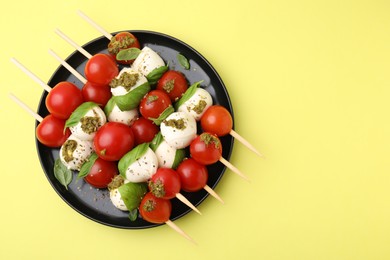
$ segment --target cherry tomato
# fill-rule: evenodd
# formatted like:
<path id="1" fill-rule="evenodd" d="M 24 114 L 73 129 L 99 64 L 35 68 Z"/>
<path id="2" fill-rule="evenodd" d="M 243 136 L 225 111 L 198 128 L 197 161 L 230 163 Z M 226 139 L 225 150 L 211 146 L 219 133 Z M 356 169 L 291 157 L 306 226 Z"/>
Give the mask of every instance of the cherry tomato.
<path id="1" fill-rule="evenodd" d="M 89 172 L 87 176 L 84 177 L 84 180 L 91 185 L 97 188 L 106 188 L 108 184 L 112 181 L 113 178 L 118 175 L 118 170 L 116 162 L 108 161 L 102 159 L 102 158 L 98 157 L 95 161 Z"/>
<path id="2" fill-rule="evenodd" d="M 90 101 L 99 104 L 100 107 L 104 107 L 108 101 L 112 96 L 111 89 L 109 85 L 98 85 L 98 84 L 87 81 L 85 85 L 83 86 L 82 90 L 82 94 L 85 102 Z"/>
<path id="3" fill-rule="evenodd" d="M 140 44 L 138 40 L 134 35 L 129 32 L 120 32 L 113 37 L 108 45 L 108 50 L 111 55 L 116 59 L 116 56 L 118 52 L 124 49 L 133 48 L 140 48 Z M 123 64 L 130 64 L 135 60 L 128 60 L 124 61 L 120 60 L 117 60 L 118 63 Z"/>
<path id="4" fill-rule="evenodd" d="M 221 158 L 222 154 L 222 144 L 217 136 L 210 133 L 204 132 L 198 136 L 191 142 L 190 147 L 190 151 L 191 157 L 201 164 L 208 165 L 212 164 L 216 162 Z"/>
<path id="5" fill-rule="evenodd" d="M 149 222 L 158 224 L 167 222 L 169 219 L 171 212 L 172 208 L 171 201 L 169 200 L 158 198 L 154 196 L 151 192 L 148 192 L 144 197 L 141 202 L 139 208 L 140 215 L 141 215 L 143 219 Z"/>
<path id="6" fill-rule="evenodd" d="M 132 131 L 130 127 L 124 124 L 116 122 L 108 122 L 101 127 L 97 132 L 94 138 L 94 148 L 97 155 L 101 158 L 105 160 L 112 161 L 116 161 L 120 159 L 120 158 L 134 147 L 134 136 Z"/>
<path id="7" fill-rule="evenodd" d="M 152 122 L 152 121 L 147 119 L 143 117 L 139 117 L 131 126 L 131 128 L 133 132 L 135 140 L 135 145 L 136 145 L 147 142 L 151 142 L 155 136 L 159 131 L 159 127 Z"/>
<path id="8" fill-rule="evenodd" d="M 172 104 L 170 99 L 168 95 L 162 91 L 160 90 L 152 90 L 143 97 L 140 103 L 140 107 L 139 107 L 141 115 L 147 119 L 151 118 L 155 119 L 159 117 L 162 112 Z"/>
<path id="9" fill-rule="evenodd" d="M 180 178 L 177 172 L 170 168 L 159 168 L 156 172 L 151 178 L 149 182 L 149 189 L 153 195 L 159 198 L 166 199 L 171 199 L 175 197 L 180 191 L 181 186 L 180 182 Z"/>
<path id="10" fill-rule="evenodd" d="M 206 186 L 208 178 L 208 171 L 205 165 L 200 164 L 192 158 L 188 158 L 181 162 L 176 171 L 179 175 L 181 184 L 181 189 L 188 192 L 194 192 L 202 189 Z"/>
<path id="11" fill-rule="evenodd" d="M 111 56 L 103 53 L 98 53 L 89 59 L 85 66 L 85 75 L 88 81 L 90 81 L 99 85 L 108 85 L 114 77 L 118 75 L 119 71 L 118 67 L 116 63 Z"/>
<path id="12" fill-rule="evenodd" d="M 188 88 L 188 84 L 186 79 L 182 73 L 177 71 L 171 70 L 166 71 L 159 80 L 156 89 L 161 90 L 168 94 L 168 95 L 173 103 L 174 102 L 180 98 Z"/>
<path id="13" fill-rule="evenodd" d="M 60 147 L 67 139 L 71 133 L 68 127 L 64 132 L 65 120 L 57 118 L 50 114 L 44 118 L 36 128 L 36 135 L 38 140 L 43 144 L 49 147 Z"/>
<path id="14" fill-rule="evenodd" d="M 76 108 L 83 103 L 83 99 L 82 94 L 80 89 L 72 83 L 63 81 L 59 83 L 54 87 L 52 89 L 48 94 L 45 101 L 46 106 L 49 112 L 54 116 L 61 119 L 68 119 L 69 117 Z"/>
<path id="15" fill-rule="evenodd" d="M 233 125 L 233 121 L 230 113 L 225 107 L 218 105 L 213 105 L 208 108 L 203 115 L 200 121 L 202 129 L 206 132 L 209 132 L 215 134 L 220 137 L 220 136 L 224 136 L 228 134 L 231 130 Z"/>

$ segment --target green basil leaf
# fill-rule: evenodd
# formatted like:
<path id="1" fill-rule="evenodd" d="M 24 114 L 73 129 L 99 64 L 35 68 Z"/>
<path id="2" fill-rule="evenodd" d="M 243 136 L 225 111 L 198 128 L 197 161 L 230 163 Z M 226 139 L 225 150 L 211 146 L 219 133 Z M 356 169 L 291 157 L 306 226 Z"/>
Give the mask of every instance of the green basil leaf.
<path id="1" fill-rule="evenodd" d="M 135 221 L 137 219 L 138 215 L 138 209 L 137 208 L 130 211 L 129 212 L 129 216 L 128 216 L 130 220 L 131 221 Z"/>
<path id="2" fill-rule="evenodd" d="M 72 171 L 65 166 L 60 159 L 61 158 L 57 158 L 54 164 L 54 175 L 57 180 L 68 190 L 68 185 L 71 183 L 72 179 Z"/>
<path id="3" fill-rule="evenodd" d="M 172 105 L 169 106 L 162 112 L 158 118 L 149 118 L 151 117 L 147 118 L 152 121 L 157 125 L 159 126 L 168 116 L 174 112 L 174 109 Z"/>
<path id="4" fill-rule="evenodd" d="M 148 149 L 149 147 L 149 143 L 142 143 L 137 146 L 127 153 L 119 160 L 118 167 L 120 174 L 122 177 L 126 178 L 126 171 L 129 166 L 144 155 Z"/>
<path id="5" fill-rule="evenodd" d="M 141 50 L 137 48 L 131 47 L 133 48 L 123 49 L 121 50 L 117 53 L 116 58 L 118 60 L 125 61 L 132 60 L 136 59 L 141 52 Z"/>
<path id="6" fill-rule="evenodd" d="M 85 102 L 82 104 L 73 111 L 71 115 L 66 121 L 65 125 L 65 129 L 68 127 L 74 126 L 78 124 L 83 116 L 91 109 L 96 106 L 98 106 L 96 103 L 92 102 Z"/>
<path id="7" fill-rule="evenodd" d="M 177 54 L 177 58 L 181 66 L 187 70 L 189 70 L 190 66 L 188 59 L 183 55 L 179 53 Z"/>
<path id="8" fill-rule="evenodd" d="M 123 200 L 128 210 L 131 211 L 138 208 L 139 205 L 142 199 L 146 193 L 148 188 L 147 189 L 148 185 L 145 183 L 134 183 L 131 182 L 124 184 L 118 188 L 118 190 L 121 195 L 122 200 Z"/>
<path id="9" fill-rule="evenodd" d="M 161 133 L 162 132 L 159 132 L 150 143 L 150 148 L 155 152 L 160 144 L 161 144 L 164 139 Z"/>
<path id="10" fill-rule="evenodd" d="M 151 90 L 150 86 L 148 82 L 145 82 L 145 83 L 135 88 L 124 95 L 114 97 L 114 100 L 119 109 L 123 111 L 128 111 L 130 110 L 138 107 L 141 100 L 144 96 L 146 94 Z"/>
<path id="11" fill-rule="evenodd" d="M 168 69 L 169 68 L 167 64 L 166 66 L 163 66 L 156 68 L 147 75 L 146 77 L 149 83 L 152 85 L 156 84 L 157 82 L 161 77 Z"/>
<path id="12" fill-rule="evenodd" d="M 185 157 L 185 149 L 177 149 L 175 155 L 174 161 L 171 168 L 176 169 L 183 160 Z"/>
<path id="13" fill-rule="evenodd" d="M 91 169 L 95 162 L 98 157 L 96 153 L 92 153 L 87 160 L 82 166 L 78 174 L 77 179 L 79 179 L 83 178 L 88 175 Z"/>
<path id="14" fill-rule="evenodd" d="M 196 82 L 189 87 L 183 95 L 175 104 L 175 110 L 176 110 L 183 104 L 193 96 L 197 89 L 203 81 L 204 80 Z"/>
<path id="15" fill-rule="evenodd" d="M 109 100 L 104 108 L 104 112 L 105 112 L 107 118 L 108 118 L 112 111 L 115 106 L 116 102 L 115 104 L 115 96 L 112 96 Z"/>

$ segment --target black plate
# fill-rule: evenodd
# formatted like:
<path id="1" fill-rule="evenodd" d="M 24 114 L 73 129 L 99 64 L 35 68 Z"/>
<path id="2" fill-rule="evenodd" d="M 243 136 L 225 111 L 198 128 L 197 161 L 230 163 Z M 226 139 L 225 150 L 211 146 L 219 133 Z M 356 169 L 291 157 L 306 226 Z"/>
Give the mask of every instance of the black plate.
<path id="1" fill-rule="evenodd" d="M 48 148 L 37 141 L 37 148 L 41 164 L 46 175 L 53 188 L 64 201 L 75 210 L 81 214 L 99 223 L 118 228 L 135 229 L 154 227 L 158 225 L 147 222 L 140 218 L 133 222 L 129 220 L 128 214 L 117 209 L 111 203 L 107 189 L 97 189 L 93 188 L 82 180 L 76 181 L 76 172 L 74 172 L 74 178 L 67 191 L 55 178 L 53 172 L 54 161 L 58 158 L 59 149 Z M 213 98 L 214 104 L 220 104 L 227 108 L 233 116 L 233 111 L 229 96 L 224 84 L 218 74 L 208 61 L 199 53 L 194 49 L 185 43 L 170 36 L 155 32 L 145 31 L 128 31 L 135 35 L 139 40 L 142 46 L 148 46 L 160 54 L 164 61 L 169 64 L 170 69 L 174 69 L 183 72 L 190 84 L 203 79 L 202 87 L 209 91 Z M 82 84 L 66 69 L 61 65 L 53 75 L 48 83 L 52 88 L 58 83 L 62 81 L 69 81 L 81 88 Z M 107 53 L 108 38 L 100 37 L 84 45 L 83 48 L 93 55 L 100 52 Z M 208 185 L 213 188 L 218 184 L 226 168 L 219 162 L 208 167 L 209 174 Z M 82 54 L 76 51 L 69 56 L 66 60 L 70 65 L 84 75 L 84 68 L 87 60 Z M 192 210 L 176 199 L 172 199 L 172 209 L 171 220 L 178 219 Z M 181 193 L 195 205 L 199 205 L 209 194 L 204 190 L 192 193 L 187 193 L 183 191 Z M 223 148 L 223 157 L 229 161 L 233 146 L 233 138 L 230 136 L 221 137 Z M 38 109 L 38 113 L 45 117 L 48 113 L 45 103 L 47 92 L 43 92 Z M 183 69 L 177 60 L 177 53 L 183 54 L 190 62 L 190 70 Z"/>

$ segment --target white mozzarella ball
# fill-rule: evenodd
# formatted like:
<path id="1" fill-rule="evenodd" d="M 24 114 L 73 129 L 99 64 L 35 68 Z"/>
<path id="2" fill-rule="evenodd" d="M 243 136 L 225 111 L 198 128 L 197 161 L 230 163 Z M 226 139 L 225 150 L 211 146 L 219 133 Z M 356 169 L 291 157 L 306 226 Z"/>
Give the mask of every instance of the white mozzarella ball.
<path id="1" fill-rule="evenodd" d="M 148 148 L 144 155 L 143 155 L 137 160 L 134 163 L 130 164 L 126 170 L 126 181 L 133 182 L 133 183 L 146 182 L 157 170 L 158 166 L 158 162 L 157 158 L 155 154 L 151 148 Z"/>
<path id="2" fill-rule="evenodd" d="M 118 106 L 115 104 L 112 110 L 108 116 L 107 119 L 111 122 L 117 122 L 125 124 L 129 126 L 131 126 L 137 119 L 139 115 L 138 109 L 136 108 L 131 110 L 125 111 L 120 110 Z"/>
<path id="3" fill-rule="evenodd" d="M 115 87 L 111 87 L 111 92 L 113 96 L 119 96 L 127 94 L 130 91 L 143 84 L 147 82 L 147 81 L 146 77 L 142 74 L 131 68 L 130 68 L 127 67 L 122 69 L 115 79 L 118 80 L 122 77 L 124 73 L 127 73 L 133 76 L 138 78 L 133 86 L 130 87 L 130 90 L 129 88 L 122 85 L 119 85 Z"/>
<path id="4" fill-rule="evenodd" d="M 172 168 L 175 158 L 177 149 L 171 146 L 164 140 L 163 140 L 159 145 L 155 151 L 156 156 L 158 160 L 158 166 L 161 168 Z"/>
<path id="5" fill-rule="evenodd" d="M 171 146 L 177 149 L 181 149 L 187 147 L 196 136 L 197 131 L 197 127 L 195 119 L 187 113 L 183 112 L 174 112 L 167 117 L 160 125 L 161 133 L 165 141 Z"/>
<path id="6" fill-rule="evenodd" d="M 213 104 L 212 98 L 208 91 L 205 91 L 207 90 L 201 88 L 197 88 L 193 96 L 192 96 L 177 109 L 177 111 L 186 112 L 193 116 L 197 122 L 198 121 L 199 121 L 202 116 L 207 109 Z"/>
<path id="7" fill-rule="evenodd" d="M 124 202 L 118 189 L 117 187 L 116 189 L 110 190 L 110 199 L 114 206 L 119 209 L 123 211 L 128 211 L 128 210 Z"/>
<path id="8" fill-rule="evenodd" d="M 70 130 L 72 134 L 81 140 L 85 140 L 89 141 L 93 139 L 98 129 L 106 123 L 106 116 L 104 112 L 99 106 L 96 106 L 91 109 L 81 118 L 79 123 L 77 125 L 70 127 Z"/>
<path id="9" fill-rule="evenodd" d="M 165 65 L 164 61 L 163 60 L 155 51 L 150 48 L 146 46 L 142 49 L 140 54 L 138 56 L 134 61 L 132 65 L 132 68 L 137 71 L 146 76 L 152 71 L 155 69 Z"/>
<path id="10" fill-rule="evenodd" d="M 77 170 L 79 171 L 81 167 L 88 158 L 92 154 L 93 150 L 92 141 L 81 140 L 75 136 L 71 135 L 60 148 L 59 154 L 61 162 L 70 170 Z"/>

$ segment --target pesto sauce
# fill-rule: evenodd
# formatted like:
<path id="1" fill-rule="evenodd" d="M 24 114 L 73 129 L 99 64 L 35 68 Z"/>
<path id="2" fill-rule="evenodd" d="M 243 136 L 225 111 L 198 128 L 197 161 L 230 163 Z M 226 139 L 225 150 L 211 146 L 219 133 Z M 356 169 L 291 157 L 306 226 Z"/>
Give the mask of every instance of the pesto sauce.
<path id="1" fill-rule="evenodd" d="M 180 118 L 181 119 L 175 119 L 165 120 L 163 121 L 167 127 L 168 126 L 181 130 L 182 130 L 186 128 L 186 123 L 185 125 L 184 119 Z"/>
<path id="2" fill-rule="evenodd" d="M 123 86 L 126 90 L 128 92 L 137 82 L 139 78 L 139 74 L 137 73 L 131 73 L 125 72 L 121 74 L 119 78 L 115 78 L 111 80 L 110 84 L 109 84 L 111 88 L 114 88 L 119 86 Z"/>
<path id="3" fill-rule="evenodd" d="M 108 49 L 109 53 L 115 55 L 122 49 L 123 49 L 127 48 L 133 44 L 134 44 L 135 40 L 132 37 L 128 36 L 123 37 L 119 40 L 117 40 L 115 36 L 113 37 L 112 37 L 110 42 L 108 45 Z"/>
<path id="4" fill-rule="evenodd" d="M 62 155 L 65 161 L 68 162 L 72 161 L 74 159 L 73 154 L 77 147 L 77 141 L 73 140 L 67 140 L 63 145 L 62 151 Z"/>

